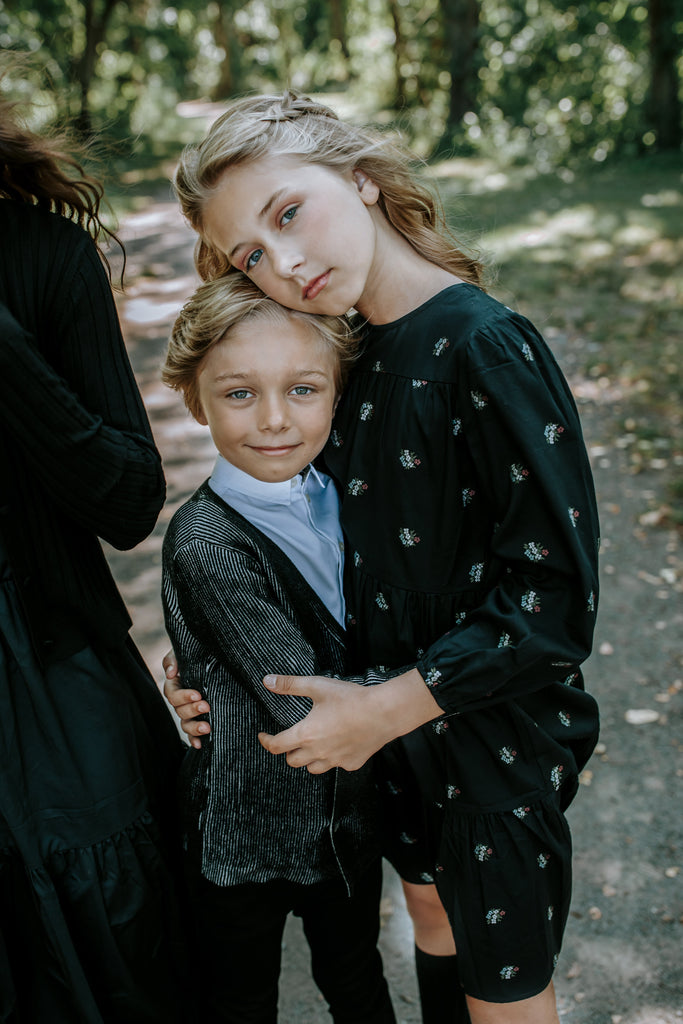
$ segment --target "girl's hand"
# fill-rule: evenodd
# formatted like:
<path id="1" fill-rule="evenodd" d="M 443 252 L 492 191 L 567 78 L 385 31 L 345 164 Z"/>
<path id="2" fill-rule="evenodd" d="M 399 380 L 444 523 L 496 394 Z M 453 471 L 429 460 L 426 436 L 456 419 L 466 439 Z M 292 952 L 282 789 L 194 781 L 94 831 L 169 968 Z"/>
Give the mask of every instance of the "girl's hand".
<path id="1" fill-rule="evenodd" d="M 357 770 L 379 749 L 393 739 L 442 714 L 440 707 L 431 695 L 419 673 L 414 670 L 375 686 L 362 686 L 348 681 L 318 677 L 266 676 L 263 683 L 273 692 L 309 696 L 314 702 L 314 708 L 300 723 L 274 736 L 261 732 L 258 738 L 266 750 L 274 754 L 286 753 L 287 764 L 293 767 L 305 767 L 313 774 L 321 774 L 337 766 L 349 771 Z"/>
<path id="2" fill-rule="evenodd" d="M 211 727 L 207 721 L 197 721 L 196 716 L 207 714 L 211 708 L 198 691 L 190 689 L 183 689 L 178 674 L 178 666 L 174 651 L 169 651 L 165 656 L 162 663 L 165 673 L 165 680 L 163 689 L 164 695 L 181 721 L 181 729 L 188 735 L 190 743 L 195 749 L 201 749 L 201 741 L 199 737 L 210 733 Z"/>

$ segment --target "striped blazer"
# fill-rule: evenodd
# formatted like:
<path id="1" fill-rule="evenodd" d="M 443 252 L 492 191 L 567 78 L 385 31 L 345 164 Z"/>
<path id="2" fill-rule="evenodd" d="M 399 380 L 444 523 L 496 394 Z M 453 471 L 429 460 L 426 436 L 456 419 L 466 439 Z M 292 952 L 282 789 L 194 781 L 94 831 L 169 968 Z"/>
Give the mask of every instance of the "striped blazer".
<path id="1" fill-rule="evenodd" d="M 259 745 L 258 732 L 275 733 L 299 721 L 312 708 L 309 698 L 272 694 L 261 683 L 265 673 L 343 675 L 345 666 L 344 632 L 322 601 L 279 547 L 211 490 L 207 481 L 173 515 L 163 544 L 163 597 L 165 618 L 184 684 L 200 691 L 210 704 L 211 736 L 202 740 L 202 750 L 188 749 L 181 774 L 180 799 L 184 814 L 186 846 L 199 858 L 202 874 L 215 884 L 228 885 L 283 879 L 307 885 L 342 875 L 348 884 L 379 853 L 374 786 L 369 766 L 349 774 L 340 768 L 319 776 L 288 766 L 283 756 L 274 757 Z M 367 675 L 357 682 L 381 681 Z"/>

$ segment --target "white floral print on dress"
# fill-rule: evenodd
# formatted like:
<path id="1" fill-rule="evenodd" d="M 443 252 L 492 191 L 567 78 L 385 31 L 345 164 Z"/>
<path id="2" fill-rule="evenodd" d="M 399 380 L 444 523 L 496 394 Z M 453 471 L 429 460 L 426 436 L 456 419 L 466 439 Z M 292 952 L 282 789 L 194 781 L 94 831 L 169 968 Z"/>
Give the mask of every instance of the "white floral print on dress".
<path id="1" fill-rule="evenodd" d="M 383 363 L 382 365 L 381 361 L 377 360 L 371 369 L 375 372 L 383 372 L 384 370 Z"/>
<path id="2" fill-rule="evenodd" d="M 454 436 L 458 436 L 461 431 L 462 425 L 462 421 L 459 417 L 452 420 L 452 431 Z"/>
<path id="3" fill-rule="evenodd" d="M 404 527 L 399 530 L 399 541 L 406 547 L 412 547 L 416 545 L 421 541 L 415 531 L 407 527 Z"/>
<path id="4" fill-rule="evenodd" d="M 503 746 L 498 752 L 498 756 L 503 763 L 507 765 L 513 764 L 518 755 L 516 750 L 512 749 L 508 746 Z"/>
<path id="5" fill-rule="evenodd" d="M 358 496 L 363 494 L 368 488 L 368 484 L 364 481 L 358 478 L 354 478 L 347 484 L 347 493 L 353 496 Z"/>
<path id="6" fill-rule="evenodd" d="M 425 682 L 428 687 L 433 687 L 437 685 L 441 677 L 441 672 L 435 668 L 431 668 L 425 675 Z"/>
<path id="7" fill-rule="evenodd" d="M 418 379 L 416 378 L 412 380 L 412 387 L 415 389 L 419 389 L 425 387 L 429 381 L 422 379 Z"/>
<path id="8" fill-rule="evenodd" d="M 432 724 L 433 731 L 434 731 L 436 735 L 444 735 L 449 729 L 449 723 L 446 721 L 440 720 Z"/>
<path id="9" fill-rule="evenodd" d="M 462 501 L 463 507 L 467 507 L 472 501 L 476 493 L 475 488 L 467 487 L 462 490 Z"/>
<path id="10" fill-rule="evenodd" d="M 446 337 L 441 337 L 436 343 L 433 350 L 433 354 L 436 356 L 440 356 L 449 346 L 450 342 Z"/>
<path id="11" fill-rule="evenodd" d="M 475 409 L 480 410 L 484 409 L 488 404 L 488 396 L 478 391 L 473 390 L 470 393 L 472 403 Z"/>
<path id="12" fill-rule="evenodd" d="M 537 863 L 539 868 L 545 869 L 550 859 L 550 855 L 546 853 L 540 853 L 537 858 Z"/>
<path id="13" fill-rule="evenodd" d="M 544 430 L 544 435 L 546 442 L 550 445 L 554 445 L 564 431 L 564 426 L 554 423 L 548 423 Z"/>
<path id="14" fill-rule="evenodd" d="M 470 568 L 469 573 L 469 578 L 471 582 L 479 582 L 483 579 L 484 563 L 476 563 Z"/>
<path id="15" fill-rule="evenodd" d="M 556 791 L 560 789 L 562 782 L 562 778 L 564 770 L 563 765 L 557 765 L 552 768 L 551 773 L 551 781 L 553 786 Z"/>
<path id="16" fill-rule="evenodd" d="M 521 806 L 514 809 L 512 813 L 520 820 L 526 817 L 530 811 L 530 807 L 526 806 Z"/>
<path id="17" fill-rule="evenodd" d="M 571 716 L 569 712 L 562 710 L 558 711 L 558 717 L 561 724 L 565 727 L 570 727 L 571 723 Z"/>
<path id="18" fill-rule="evenodd" d="M 490 908 L 486 914 L 486 920 L 488 924 L 497 924 L 501 923 L 505 915 L 505 910 L 498 908 Z"/>
<path id="19" fill-rule="evenodd" d="M 528 361 L 536 361 L 532 350 L 528 342 L 524 342 L 522 347 L 522 351 L 524 358 Z"/>
<path id="20" fill-rule="evenodd" d="M 389 606 L 384 595 L 380 592 L 378 592 L 375 597 L 375 601 L 380 610 L 385 611 L 389 611 Z"/>
<path id="21" fill-rule="evenodd" d="M 511 637 L 509 633 L 505 632 L 500 635 L 498 642 L 497 647 L 500 648 L 506 647 L 511 645 Z"/>
<path id="22" fill-rule="evenodd" d="M 373 403 L 369 402 L 363 402 L 360 408 L 359 417 L 361 421 L 367 421 L 371 420 L 374 412 L 374 408 Z"/>
<path id="23" fill-rule="evenodd" d="M 523 548 L 525 556 L 530 560 L 535 562 L 539 562 L 546 558 L 549 553 L 548 549 L 543 546 L 542 542 L 538 541 L 530 541 L 525 543 Z"/>
<path id="24" fill-rule="evenodd" d="M 513 980 L 519 971 L 519 967 L 514 965 L 506 965 L 500 970 L 499 975 L 502 980 Z"/>
<path id="25" fill-rule="evenodd" d="M 567 509 L 570 520 L 573 527 L 576 528 L 577 524 L 580 514 L 579 510 L 571 506 Z"/>
<path id="26" fill-rule="evenodd" d="M 513 463 L 510 467 L 510 477 L 513 483 L 525 482 L 529 476 L 529 470 L 520 463 Z"/>
<path id="27" fill-rule="evenodd" d="M 334 429 L 330 436 L 330 440 L 333 446 L 338 448 L 343 445 L 343 439 L 340 433 L 337 429 Z"/>
<path id="28" fill-rule="evenodd" d="M 448 799 L 455 799 L 461 795 L 461 791 L 456 785 L 452 784 L 447 784 L 447 795 Z"/>
<path id="29" fill-rule="evenodd" d="M 474 847 L 474 857 L 480 862 L 488 861 L 493 856 L 493 849 L 486 844 L 480 843 Z"/>
<path id="30" fill-rule="evenodd" d="M 521 606 L 524 611 L 532 613 L 537 613 L 541 611 L 541 608 L 537 593 L 533 590 L 528 590 L 522 595 L 521 602 Z"/>
<path id="31" fill-rule="evenodd" d="M 404 469 L 410 469 L 418 467 L 422 462 L 415 452 L 413 452 L 408 449 L 403 449 L 399 454 L 399 460 Z"/>

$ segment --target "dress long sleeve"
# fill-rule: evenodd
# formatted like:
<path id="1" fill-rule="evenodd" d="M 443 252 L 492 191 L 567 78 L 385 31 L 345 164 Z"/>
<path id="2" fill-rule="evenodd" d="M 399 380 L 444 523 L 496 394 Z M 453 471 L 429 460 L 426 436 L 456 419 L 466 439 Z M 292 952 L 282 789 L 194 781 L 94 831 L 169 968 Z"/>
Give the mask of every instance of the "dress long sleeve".
<path id="1" fill-rule="evenodd" d="M 526 320 L 506 318 L 504 339 L 490 332 L 470 339 L 458 385 L 458 406 L 463 410 L 462 433 L 478 475 L 466 497 L 476 515 L 478 501 L 492 509 L 495 523 L 490 550 L 480 562 L 476 551 L 468 571 L 472 585 L 481 585 L 482 600 L 468 610 L 465 622 L 433 643 L 417 665 L 446 713 L 466 710 L 529 693 L 553 680 L 571 676 L 590 653 L 597 600 L 597 519 L 591 477 L 577 413 L 570 392 L 544 344 Z"/>
<path id="2" fill-rule="evenodd" d="M 72 273 L 65 281 L 58 314 L 51 322 L 41 352 L 34 336 L 20 325 L 5 304 L 0 305 L 0 425 L 24 458 L 27 471 L 41 482 L 46 492 L 71 520 L 120 548 L 132 548 L 152 530 L 165 496 L 164 476 L 142 402 L 135 386 L 106 274 L 92 245 L 84 234 L 74 247 Z"/>

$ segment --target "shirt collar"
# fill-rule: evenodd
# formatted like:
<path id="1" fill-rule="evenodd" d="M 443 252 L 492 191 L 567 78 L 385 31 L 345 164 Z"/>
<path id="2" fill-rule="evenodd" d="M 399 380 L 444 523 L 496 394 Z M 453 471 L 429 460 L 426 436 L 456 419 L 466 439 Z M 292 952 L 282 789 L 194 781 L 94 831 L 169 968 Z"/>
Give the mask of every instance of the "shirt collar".
<path id="1" fill-rule="evenodd" d="M 280 482 L 267 482 L 256 479 L 228 462 L 219 453 L 209 484 L 218 495 L 228 501 L 230 492 L 236 493 L 255 499 L 261 503 L 278 504 L 290 504 L 293 496 L 314 486 L 324 487 L 324 482 L 319 473 L 312 465 L 307 466 L 304 471 L 291 480 Z"/>

